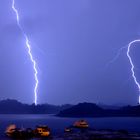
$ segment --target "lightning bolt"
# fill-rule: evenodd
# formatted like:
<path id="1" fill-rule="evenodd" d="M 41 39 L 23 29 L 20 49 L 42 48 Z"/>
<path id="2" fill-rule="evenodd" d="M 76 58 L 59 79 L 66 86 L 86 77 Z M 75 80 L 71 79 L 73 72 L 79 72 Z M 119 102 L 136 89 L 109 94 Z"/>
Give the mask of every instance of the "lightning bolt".
<path id="1" fill-rule="evenodd" d="M 138 99 L 140 105 L 140 84 L 137 79 L 135 72 L 135 66 L 134 65 L 130 54 L 131 48 L 133 45 L 134 44 L 138 42 L 140 42 L 140 39 L 136 39 L 138 40 L 134 40 L 129 43 L 128 46 L 123 47 L 119 49 L 116 55 L 112 60 L 107 63 L 106 67 L 108 67 L 108 66 L 116 61 L 120 55 L 122 51 L 122 50 L 127 49 L 126 54 L 128 58 L 129 62 L 131 66 L 131 75 L 134 81 L 134 82 L 138 89 L 139 93 L 139 101 Z"/>
<path id="2" fill-rule="evenodd" d="M 125 47 L 120 48 L 117 52 L 116 56 L 106 64 L 106 68 L 111 64 L 115 62 L 119 57 L 122 51 L 127 48 L 127 46 L 123 46 Z"/>
<path id="3" fill-rule="evenodd" d="M 17 24 L 23 34 L 24 38 L 25 38 L 25 42 L 28 52 L 29 57 L 33 65 L 34 75 L 35 82 L 34 93 L 34 102 L 36 106 L 37 104 L 37 92 L 39 81 L 38 80 L 38 76 L 37 65 L 35 60 L 32 54 L 31 46 L 29 41 L 28 37 L 24 31 L 21 25 L 20 24 L 19 15 L 18 11 L 15 6 L 15 0 L 12 0 L 12 8 L 15 13 L 16 17 Z"/>
<path id="4" fill-rule="evenodd" d="M 127 56 L 129 60 L 131 67 L 131 71 L 133 79 L 135 83 L 138 88 L 139 92 L 139 105 L 140 103 L 140 84 L 137 79 L 135 73 L 134 68 L 135 70 L 135 67 L 133 63 L 132 59 L 130 55 L 130 50 L 133 44 L 139 42 L 140 42 L 140 39 L 135 40 L 131 41 L 128 45 L 127 52 Z"/>

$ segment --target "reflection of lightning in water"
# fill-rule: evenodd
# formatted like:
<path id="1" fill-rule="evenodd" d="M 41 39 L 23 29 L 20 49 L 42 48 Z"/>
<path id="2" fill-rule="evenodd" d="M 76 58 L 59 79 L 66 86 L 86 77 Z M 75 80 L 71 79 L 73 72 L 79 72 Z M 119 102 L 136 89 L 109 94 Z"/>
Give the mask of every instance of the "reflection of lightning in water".
<path id="1" fill-rule="evenodd" d="M 17 22 L 18 26 L 22 32 L 25 38 L 26 48 L 27 46 L 29 56 L 32 63 L 33 64 L 34 74 L 35 81 L 34 94 L 35 98 L 34 96 L 34 102 L 36 106 L 37 104 L 37 95 L 38 83 L 39 83 L 37 75 L 38 74 L 36 62 L 34 58 L 33 57 L 30 44 L 29 40 L 26 34 L 20 24 L 19 20 L 19 16 L 18 11 L 15 7 L 15 0 L 12 0 L 12 8 L 16 15 Z"/>
<path id="2" fill-rule="evenodd" d="M 131 71 L 133 79 L 138 88 L 139 92 L 139 105 L 140 103 L 140 84 L 137 79 L 135 73 L 134 68 L 135 70 L 135 67 L 133 63 L 132 59 L 130 55 L 130 50 L 133 44 L 139 42 L 140 42 L 140 39 L 136 40 L 134 40 L 129 43 L 128 46 L 127 52 L 127 56 L 131 65 Z"/>

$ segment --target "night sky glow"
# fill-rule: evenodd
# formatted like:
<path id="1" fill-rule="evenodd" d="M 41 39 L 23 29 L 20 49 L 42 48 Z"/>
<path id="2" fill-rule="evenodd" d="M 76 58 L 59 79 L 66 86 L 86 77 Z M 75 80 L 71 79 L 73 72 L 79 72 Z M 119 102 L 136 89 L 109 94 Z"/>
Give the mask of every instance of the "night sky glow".
<path id="1" fill-rule="evenodd" d="M 0 0 L 0 100 L 9 99 L 15 99 L 23 103 L 32 104 L 41 104 L 45 103 L 58 105 L 65 104 L 76 104 L 80 102 L 90 102 L 108 105 L 135 105 L 140 101 L 139 97 L 140 93 L 140 49 L 139 45 L 140 31 L 140 0 L 110 0 L 106 1 L 100 0 L 22 0 Z"/>

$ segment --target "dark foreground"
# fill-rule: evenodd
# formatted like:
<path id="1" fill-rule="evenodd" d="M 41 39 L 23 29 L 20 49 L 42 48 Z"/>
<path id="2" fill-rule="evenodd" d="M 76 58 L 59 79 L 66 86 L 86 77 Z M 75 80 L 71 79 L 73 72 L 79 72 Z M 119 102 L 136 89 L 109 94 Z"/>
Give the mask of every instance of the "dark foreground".
<path id="1" fill-rule="evenodd" d="M 91 129 L 78 129 L 71 132 L 64 132 L 63 134 L 52 136 L 52 135 L 48 137 L 40 138 L 22 138 L 18 139 L 18 138 L 15 140 L 27 140 L 25 139 L 30 140 L 140 140 L 140 134 L 138 133 L 136 133 L 132 132 L 132 133 L 125 130 L 119 130 L 103 129 L 99 130 Z M 7 140 L 8 139 L 5 139 L 2 140 Z M 11 139 L 9 138 L 8 140 L 9 140 Z M 12 140 L 14 140 L 13 138 Z"/>
<path id="2" fill-rule="evenodd" d="M 71 126 L 73 123 L 82 118 L 71 118 L 57 117 L 53 115 L 44 115 L 40 114 L 36 115 L 27 115 L 23 114 L 25 115 L 0 115 L 1 124 L 0 127 L 0 140 L 10 140 L 10 138 L 6 137 L 4 132 L 8 125 L 12 124 L 16 124 L 18 128 L 30 128 L 34 129 L 37 125 L 47 125 L 50 127 L 51 131 L 51 135 L 49 138 L 45 138 L 43 139 L 54 140 L 88 140 L 97 139 L 113 140 L 118 139 L 116 140 L 122 139 L 127 140 L 136 139 L 140 140 L 140 118 L 138 117 L 116 117 L 96 118 L 83 118 L 89 123 L 89 127 L 90 128 L 85 131 L 83 131 L 75 129 L 74 128 L 72 132 L 64 132 L 64 128 Z M 42 140 L 39 138 L 33 138 L 30 140 Z M 121 130 L 122 131 L 117 131 L 117 130 Z"/>
<path id="3" fill-rule="evenodd" d="M 64 135 L 56 136 L 51 138 L 51 137 L 48 139 L 57 140 L 140 140 L 140 134 L 136 133 L 128 133 L 127 131 L 123 130 L 116 131 L 110 130 L 88 130 L 84 132 L 80 131 L 82 132 L 66 133 L 62 134 Z"/>

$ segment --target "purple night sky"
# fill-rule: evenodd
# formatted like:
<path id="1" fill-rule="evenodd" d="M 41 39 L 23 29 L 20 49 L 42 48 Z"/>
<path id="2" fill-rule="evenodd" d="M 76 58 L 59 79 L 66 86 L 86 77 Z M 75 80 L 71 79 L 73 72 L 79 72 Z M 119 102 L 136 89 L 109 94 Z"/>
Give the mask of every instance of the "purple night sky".
<path id="1" fill-rule="evenodd" d="M 128 59 L 126 55 L 126 50 L 122 51 L 118 59 L 113 63 L 107 67 L 104 66 L 114 57 L 119 49 L 124 46 L 127 46 L 130 41 L 140 38 L 140 0 L 83 0 L 15 0 L 15 4 L 20 16 L 20 23 L 30 40 L 34 57 L 38 65 L 39 78 L 38 101 L 40 103 L 62 104 L 69 103 L 74 104 L 80 102 L 91 102 L 107 104 L 136 104 L 138 101 L 138 90 L 131 77 L 130 66 Z M 15 99 L 25 103 L 33 103 L 34 99 L 34 78 L 32 65 L 26 50 L 24 38 L 16 23 L 16 18 L 11 6 L 12 4 L 12 0 L 0 0 L 0 99 L 4 99 L 8 98 Z M 140 43 L 136 43 L 136 47 L 132 51 L 133 61 L 136 67 L 135 71 L 138 79 L 140 82 Z"/>

